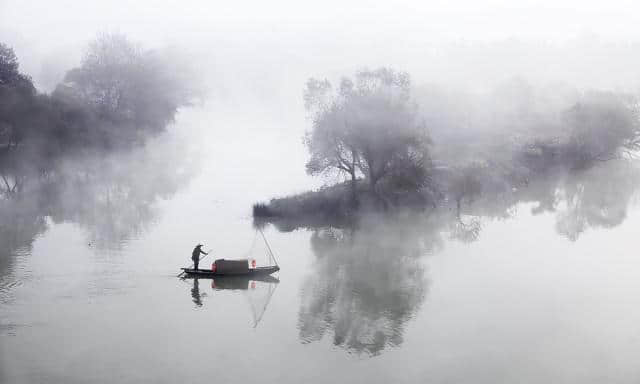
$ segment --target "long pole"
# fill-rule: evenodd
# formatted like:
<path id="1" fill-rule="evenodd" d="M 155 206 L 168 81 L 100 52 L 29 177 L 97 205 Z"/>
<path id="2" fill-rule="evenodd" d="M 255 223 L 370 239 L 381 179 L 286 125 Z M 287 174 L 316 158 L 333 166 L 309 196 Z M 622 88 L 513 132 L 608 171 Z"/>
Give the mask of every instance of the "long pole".
<path id="1" fill-rule="evenodd" d="M 199 258 L 199 261 L 203 260 L 205 257 L 209 255 L 212 250 L 213 249 L 210 249 L 206 252 L 207 254 L 201 258 Z M 185 273 L 184 269 L 182 272 L 177 275 L 177 277 L 178 277 Z M 195 265 L 195 263 L 193 263 L 189 269 L 193 268 Z"/>

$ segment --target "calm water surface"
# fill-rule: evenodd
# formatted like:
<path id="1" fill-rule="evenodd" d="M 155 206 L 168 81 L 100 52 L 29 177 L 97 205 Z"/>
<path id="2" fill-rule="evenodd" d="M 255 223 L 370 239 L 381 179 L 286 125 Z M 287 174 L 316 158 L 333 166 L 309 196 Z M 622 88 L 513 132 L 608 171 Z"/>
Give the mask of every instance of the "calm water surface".
<path id="1" fill-rule="evenodd" d="M 348 382 L 565 383 L 639 382 L 640 378 L 640 264 L 636 249 L 640 216 L 636 203 L 635 173 L 626 166 L 594 170 L 586 175 L 554 177 L 511 195 L 476 201 L 463 212 L 413 213 L 369 217 L 356 227 L 312 228 L 267 225 L 264 232 L 283 269 L 270 281 L 223 281 L 177 278 L 178 268 L 189 264 L 191 247 L 202 241 L 219 258 L 250 257 L 266 261 L 266 250 L 251 224 L 250 206 L 253 202 L 318 186 L 304 175 L 304 153 L 298 134 L 275 135 L 279 118 L 265 116 L 261 133 L 250 131 L 251 122 L 242 119 L 218 122 L 237 127 L 231 139 L 206 130 L 199 116 L 186 116 L 181 123 L 203 133 L 201 140 L 159 138 L 143 150 L 89 162 L 71 162 L 40 198 L 42 191 L 4 210 L 0 270 L 0 382 L 20 383 L 261 382 L 304 383 Z"/>

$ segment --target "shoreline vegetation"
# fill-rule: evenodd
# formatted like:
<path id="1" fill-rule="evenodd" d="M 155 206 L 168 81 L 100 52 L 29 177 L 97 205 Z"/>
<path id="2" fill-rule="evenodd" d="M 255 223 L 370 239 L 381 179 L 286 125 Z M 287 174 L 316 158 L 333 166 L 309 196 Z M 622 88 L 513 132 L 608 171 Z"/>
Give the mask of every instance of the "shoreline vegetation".
<path id="1" fill-rule="evenodd" d="M 13 261 L 13 255 L 20 250 L 30 248 L 35 238 L 46 231 L 51 223 L 71 222 L 86 230 L 89 245 L 103 251 L 117 249 L 154 222 L 157 200 L 172 196 L 192 175 L 184 165 L 191 160 L 185 152 L 185 144 L 173 136 L 167 137 L 167 128 L 173 121 L 179 108 L 189 106 L 201 99 L 203 92 L 183 58 L 174 50 L 147 50 L 120 34 L 102 34 L 88 45 L 79 66 L 68 71 L 63 80 L 50 94 L 37 91 L 31 78 L 20 71 L 18 59 L 12 49 L 0 42 L 0 276 Z"/>
<path id="2" fill-rule="evenodd" d="M 388 68 L 364 69 L 334 84 L 325 79 L 308 79 L 302 95 L 310 124 L 303 141 L 309 153 L 306 173 L 335 181 L 317 190 L 254 204 L 253 215 L 258 224 L 273 222 L 289 229 L 303 226 L 352 225 L 361 215 L 409 211 L 426 213 L 453 212 L 452 222 L 462 223 L 462 217 L 483 204 L 500 208 L 488 215 L 504 216 L 514 202 L 543 185 L 542 194 L 531 200 L 554 208 L 567 189 L 593 184 L 583 176 L 606 167 L 614 176 L 620 173 L 606 165 L 615 159 L 633 159 L 640 148 L 639 100 L 636 94 L 599 90 L 580 90 L 563 85 L 533 86 L 519 78 L 510 79 L 488 90 L 475 92 L 432 84 L 413 85 L 409 74 Z M 59 170 L 72 159 L 95 154 L 105 156 L 141 146 L 167 129 L 179 109 L 203 99 L 203 90 L 177 51 L 149 51 L 118 34 L 102 34 L 89 44 L 79 66 L 68 71 L 60 84 L 50 94 L 38 92 L 29 76 L 20 72 L 18 59 L 11 48 L 0 43 L 0 190 L 2 206 L 41 184 L 47 184 L 63 173 Z M 623 196 L 620 203 L 628 203 L 629 195 Z M 635 174 L 627 181 L 633 184 L 635 189 Z M 565 185 L 568 179 L 581 185 Z"/>
<path id="3" fill-rule="evenodd" d="M 254 225 L 261 226 L 271 223 L 280 231 L 287 232 L 302 228 L 315 231 L 324 228 L 351 230 L 374 227 L 386 221 L 408 228 L 416 225 L 435 236 L 440 232 L 448 232 L 450 238 L 465 242 L 477 241 L 485 220 L 501 220 L 513 217 L 518 213 L 519 207 L 529 211 L 532 215 L 549 214 L 555 216 L 555 231 L 573 242 L 590 228 L 612 228 L 620 224 L 626 219 L 628 210 L 640 188 L 640 169 L 635 162 L 624 159 L 614 159 L 585 169 L 573 170 L 560 167 L 554 167 L 530 180 L 525 180 L 517 187 L 495 179 L 492 184 L 486 183 L 472 193 L 470 189 L 459 201 L 449 198 L 446 192 L 439 195 L 436 204 L 404 201 L 386 208 L 374 205 L 353 207 L 349 199 L 347 183 L 322 188 L 318 191 L 273 200 L 267 205 L 254 207 L 268 210 L 254 215 Z M 369 196 L 374 201 L 378 197 Z"/>
<path id="4" fill-rule="evenodd" d="M 173 122 L 179 108 L 191 105 L 202 98 L 203 91 L 177 51 L 169 50 L 147 50 L 120 34 L 102 34 L 88 44 L 78 67 L 70 69 L 51 93 L 41 93 L 35 87 L 30 77 L 20 71 L 18 58 L 10 47 L 0 42 L 0 173 L 6 192 L 13 192 L 21 186 L 14 173 L 23 173 L 27 169 L 32 172 L 44 174 L 61 158 L 86 152 L 107 154 L 113 151 L 140 146 L 148 139 L 166 131 L 166 127 Z"/>
<path id="5" fill-rule="evenodd" d="M 382 68 L 357 72 L 353 78 L 343 78 L 336 88 L 327 80 L 309 79 L 303 95 L 311 125 L 304 139 L 311 158 L 306 165 L 307 173 L 314 176 L 321 175 L 337 181 L 318 190 L 253 204 L 253 218 L 258 225 L 272 223 L 284 230 L 306 227 L 351 225 L 367 214 L 409 211 L 436 214 L 441 211 L 452 212 L 453 220 L 462 223 L 461 217 L 473 210 L 475 202 L 492 200 L 502 214 L 529 193 L 536 193 L 544 185 L 540 202 L 554 196 L 551 206 L 556 207 L 562 199 L 556 196 L 577 185 L 564 185 L 568 180 L 597 188 L 588 178 L 603 179 L 602 168 L 622 178 L 618 183 L 635 183 L 636 170 L 621 176 L 613 167 L 627 168 L 623 163 L 633 158 L 640 147 L 640 118 L 637 95 L 597 90 L 581 91 L 565 87 L 536 89 L 521 79 L 514 79 L 486 94 L 454 93 L 434 86 L 412 87 L 408 74 Z M 628 203 L 630 196 L 620 196 L 621 204 Z"/>

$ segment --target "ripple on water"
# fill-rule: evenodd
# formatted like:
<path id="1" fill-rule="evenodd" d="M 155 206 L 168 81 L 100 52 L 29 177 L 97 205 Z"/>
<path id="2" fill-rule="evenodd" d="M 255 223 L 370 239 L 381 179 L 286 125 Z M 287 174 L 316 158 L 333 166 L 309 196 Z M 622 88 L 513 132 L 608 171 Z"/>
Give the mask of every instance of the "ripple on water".
<path id="1" fill-rule="evenodd" d="M 0 304 L 6 304 L 13 301 L 15 291 L 20 287 L 24 285 L 24 283 L 32 279 L 32 275 L 31 273 L 20 260 L 25 255 L 21 252 L 16 254 L 16 262 L 8 266 L 0 275 Z"/>
<path id="2" fill-rule="evenodd" d="M 27 324 L 21 324 L 17 323 L 7 322 L 6 323 L 1 320 L 0 321 L 0 337 L 5 336 L 10 336 L 12 337 L 17 336 L 18 332 L 19 329 L 31 327 Z"/>

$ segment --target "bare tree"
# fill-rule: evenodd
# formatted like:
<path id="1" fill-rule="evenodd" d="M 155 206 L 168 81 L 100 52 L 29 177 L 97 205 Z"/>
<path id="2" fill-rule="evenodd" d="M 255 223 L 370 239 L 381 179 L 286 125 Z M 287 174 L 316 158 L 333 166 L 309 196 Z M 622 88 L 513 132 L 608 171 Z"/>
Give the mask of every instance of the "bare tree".
<path id="1" fill-rule="evenodd" d="M 373 71 L 363 70 L 357 73 L 353 79 L 343 78 L 338 90 L 334 91 L 330 81 L 310 79 L 305 90 L 305 105 L 312 118 L 312 128 L 307 134 L 305 142 L 312 156 L 307 165 L 307 171 L 312 175 L 336 170 L 350 174 L 354 192 L 358 174 L 364 175 L 368 181 L 370 189 L 374 192 L 379 181 L 385 178 L 403 180 L 398 185 L 420 187 L 426 179 L 425 161 L 428 157 L 428 146 L 430 142 L 424 123 L 418 118 L 416 105 L 411 98 L 409 74 L 382 68 Z"/>
<path id="2" fill-rule="evenodd" d="M 358 167 L 360 163 L 359 153 L 352 136 L 352 131 L 347 119 L 346 108 L 336 100 L 331 99 L 331 85 L 327 80 L 321 81 L 310 79 L 307 83 L 307 87 L 304 94 L 306 109 L 312 113 L 313 129 L 305 136 L 305 142 L 312 156 L 306 165 L 308 174 L 316 175 L 337 170 L 348 174 L 351 179 L 353 195 L 355 199 Z"/>

